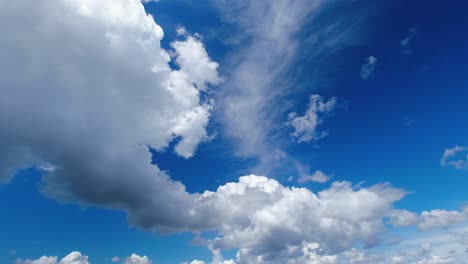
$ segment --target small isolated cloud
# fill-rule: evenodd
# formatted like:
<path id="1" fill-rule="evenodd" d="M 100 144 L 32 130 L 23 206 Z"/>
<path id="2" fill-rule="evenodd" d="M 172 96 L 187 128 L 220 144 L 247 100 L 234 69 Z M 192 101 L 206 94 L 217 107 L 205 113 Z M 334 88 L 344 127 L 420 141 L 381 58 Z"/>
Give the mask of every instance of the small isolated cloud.
<path id="1" fill-rule="evenodd" d="M 319 170 L 316 170 L 313 174 L 309 175 L 300 175 L 300 176 L 298 180 L 299 183 L 315 182 L 320 183 L 324 183 L 328 181 L 331 177 Z"/>
<path id="2" fill-rule="evenodd" d="M 448 149 L 445 150 L 442 156 L 441 161 L 441 165 L 445 167 L 447 166 L 451 166 L 458 170 L 467 169 L 468 169 L 468 147 L 464 146 L 455 146 L 455 147 Z"/>
<path id="3" fill-rule="evenodd" d="M 407 116 L 402 119 L 402 124 L 407 127 L 412 126 L 416 121 L 416 120 L 410 117 Z"/>
<path id="4" fill-rule="evenodd" d="M 405 38 L 400 41 L 401 51 L 404 54 L 410 54 L 412 53 L 412 49 L 411 45 L 413 41 L 413 40 L 417 34 L 417 30 L 415 28 L 412 28 L 408 29 L 408 32 Z"/>
<path id="5" fill-rule="evenodd" d="M 295 131 L 290 135 L 295 138 L 297 142 L 309 142 L 314 140 L 318 140 L 328 135 L 326 131 L 318 131 L 318 127 L 323 121 L 325 117 L 332 113 L 337 106 L 337 101 L 336 97 L 332 97 L 328 100 L 325 100 L 321 95 L 315 94 L 310 96 L 308 108 L 303 116 L 298 116 L 296 112 L 293 112 L 288 115 L 288 119 L 287 125 L 293 127 Z"/>
<path id="6" fill-rule="evenodd" d="M 153 262 L 146 256 L 140 256 L 136 254 L 132 254 L 132 255 L 126 258 L 125 259 L 123 263 L 124 264 L 150 264 Z"/>
<path id="7" fill-rule="evenodd" d="M 362 79 L 366 80 L 370 79 L 374 77 L 374 72 L 377 61 L 377 58 L 373 56 L 369 56 L 366 60 L 366 62 L 361 68 L 360 75 Z"/>
<path id="8" fill-rule="evenodd" d="M 83 255 L 79 252 L 77 251 L 73 251 L 58 262 L 58 257 L 54 256 L 53 257 L 45 256 L 41 257 L 38 259 L 34 260 L 28 259 L 24 260 L 20 259 L 16 260 L 16 264 L 89 264 L 88 259 L 88 257 Z"/>
<path id="9" fill-rule="evenodd" d="M 121 259 L 117 256 L 113 256 L 115 257 L 112 257 L 111 261 L 114 262 L 119 262 L 120 260 Z"/>

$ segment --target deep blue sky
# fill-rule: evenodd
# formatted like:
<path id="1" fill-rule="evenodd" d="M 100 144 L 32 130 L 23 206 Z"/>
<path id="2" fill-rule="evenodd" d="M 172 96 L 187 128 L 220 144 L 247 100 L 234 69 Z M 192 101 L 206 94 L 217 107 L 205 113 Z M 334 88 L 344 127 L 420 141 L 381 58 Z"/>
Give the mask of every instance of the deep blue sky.
<path id="1" fill-rule="evenodd" d="M 385 182 L 412 192 L 395 206 L 418 212 L 436 208 L 456 210 L 468 201 L 468 171 L 439 165 L 444 149 L 468 145 L 468 18 L 466 14 L 468 3 L 464 1 L 382 1 L 382 7 L 368 8 L 376 12 L 364 20 L 365 34 L 358 43 L 338 50 L 322 58 L 319 67 L 316 61 L 307 59 L 307 46 L 301 46 L 304 56 L 293 64 L 293 88 L 287 99 L 294 102 L 293 109 L 300 113 L 304 112 L 309 94 L 318 93 L 325 97 L 336 96 L 347 106 L 337 109 L 321 127 L 328 132 L 328 136 L 313 144 L 294 144 L 286 135 L 291 131 L 286 128 L 281 132 L 285 137 L 283 144 L 288 155 L 315 170 L 319 169 L 333 176 L 332 181 L 364 182 L 365 186 Z M 211 259 L 208 249 L 190 244 L 193 237 L 190 233 L 160 236 L 128 226 L 125 213 L 106 209 L 61 203 L 42 195 L 38 189 L 40 175 L 34 169 L 22 171 L 8 184 L 0 185 L 0 263 L 11 263 L 18 257 L 38 258 L 44 254 L 62 256 L 75 249 L 86 253 L 94 263 L 109 263 L 112 256 L 127 256 L 134 252 L 153 258 L 155 263 L 176 263 L 193 259 Z M 255 165 L 255 158 L 238 157 L 233 150 L 237 143 L 225 136 L 219 115 L 215 115 L 209 126 L 209 132 L 217 132 L 216 138 L 208 142 L 201 143 L 194 157 L 187 159 L 174 155 L 171 145 L 164 153 L 153 151 L 153 161 L 175 179 L 183 182 L 189 192 L 201 192 L 214 189 L 227 182 L 236 181 L 240 175 L 250 174 L 249 169 Z M 181 24 L 191 32 L 200 32 L 210 57 L 221 64 L 221 73 L 226 76 L 230 74 L 223 66 L 233 48 L 220 39 L 236 29 L 221 18 L 218 10 L 207 2 L 168 1 L 146 4 L 147 12 L 153 14 L 166 33 L 162 46 L 166 48 L 176 38 L 175 29 Z M 287 182 L 289 176 L 298 177 L 286 162 L 279 170 L 288 174 L 275 173 L 268 175 L 287 185 L 305 186 L 318 192 L 330 184 Z M 363 80 L 359 73 L 367 57 L 372 55 L 378 59 L 373 79 Z M 408 34 L 410 27 L 417 30 L 410 44 L 411 54 L 404 54 L 400 43 Z M 313 74 L 318 66 L 321 70 L 323 82 L 318 83 Z M 355 5 L 370 6 L 367 1 L 354 1 Z M 351 9 L 340 12 L 356 12 Z"/>

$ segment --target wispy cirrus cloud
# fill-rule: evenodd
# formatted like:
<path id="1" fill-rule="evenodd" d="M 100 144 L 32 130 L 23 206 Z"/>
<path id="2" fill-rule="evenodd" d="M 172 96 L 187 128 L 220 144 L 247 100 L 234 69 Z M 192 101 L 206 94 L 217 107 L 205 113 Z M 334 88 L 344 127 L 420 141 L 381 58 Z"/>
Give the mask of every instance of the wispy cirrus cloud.
<path id="1" fill-rule="evenodd" d="M 409 28 L 406 37 L 400 41 L 401 51 L 404 54 L 410 54 L 413 52 L 412 45 L 413 40 L 416 36 L 417 35 L 417 31 L 416 28 Z"/>
<path id="2" fill-rule="evenodd" d="M 366 61 L 362 66 L 360 71 L 360 75 L 362 79 L 366 80 L 374 78 L 375 74 L 375 68 L 377 64 L 377 58 L 373 56 L 369 56 L 365 61 Z"/>
<path id="3" fill-rule="evenodd" d="M 225 20 L 237 29 L 235 36 L 239 41 L 233 45 L 235 52 L 227 56 L 224 69 L 229 73 L 217 100 L 224 106 L 218 112 L 223 125 L 224 134 L 235 142 L 236 152 L 241 157 L 257 159 L 258 163 L 252 170 L 257 173 L 267 173 L 274 171 L 274 167 L 291 158 L 285 150 L 290 141 L 285 140 L 287 132 L 284 126 L 288 113 L 294 105 L 284 100 L 298 85 L 303 90 L 314 89 L 303 87 L 294 80 L 295 63 L 306 60 L 314 61 L 311 71 L 315 71 L 323 65 L 321 61 L 327 56 L 352 42 L 359 19 L 328 20 L 324 14 L 329 14 L 334 7 L 343 3 L 339 1 L 296 0 L 292 1 L 259 1 L 243 0 L 235 3 L 219 0 L 214 0 Z M 304 53 L 305 47 L 313 52 Z"/>

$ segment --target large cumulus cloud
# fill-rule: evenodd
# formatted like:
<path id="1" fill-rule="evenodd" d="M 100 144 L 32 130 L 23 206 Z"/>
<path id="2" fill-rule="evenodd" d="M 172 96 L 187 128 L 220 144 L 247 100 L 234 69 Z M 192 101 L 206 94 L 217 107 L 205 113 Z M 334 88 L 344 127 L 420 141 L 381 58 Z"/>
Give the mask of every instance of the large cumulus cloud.
<path id="1" fill-rule="evenodd" d="M 164 32 L 145 11 L 143 6 L 138 0 L 98 1 L 86 1 L 70 0 L 63 1 L 41 0 L 33 3 L 4 1 L 0 3 L 2 37 L 0 41 L 0 51 L 2 75 L 0 81 L 2 96 L 0 100 L 0 123 L 5 124 L 0 131 L 1 145 L 0 157 L 2 180 L 8 179 L 15 169 L 35 163 L 51 163 L 71 178 L 81 166 L 79 160 L 102 162 L 113 162 L 119 154 L 140 144 L 163 150 L 175 137 L 181 137 L 174 151 L 187 158 L 194 154 L 197 144 L 207 138 L 206 128 L 210 114 L 210 103 L 200 101 L 200 90 L 220 81 L 217 71 L 218 64 L 211 60 L 199 40 L 191 36 L 173 43 L 175 62 L 181 69 L 173 71 L 169 66 L 170 56 L 160 45 Z M 204 72 L 198 72 L 193 69 L 199 68 Z"/>
<path id="2" fill-rule="evenodd" d="M 189 198 L 183 185 L 171 180 L 150 163 L 150 154 L 146 149 L 146 145 L 161 151 L 177 138 L 176 153 L 187 158 L 193 155 L 198 144 L 208 137 L 206 127 L 209 121 L 211 102 L 201 100 L 201 90 L 206 90 L 209 85 L 219 83 L 218 64 L 210 59 L 199 39 L 186 34 L 172 44 L 170 53 L 160 47 L 163 31 L 145 11 L 139 0 L 63 0 L 40 0 L 32 2 L 0 1 L 0 26 L 3 36 L 0 40 L 0 87 L 2 95 L 0 101 L 0 147 L 0 179 L 7 182 L 17 169 L 33 165 L 43 169 L 42 190 L 48 195 L 61 200 L 73 200 L 127 210 L 131 222 L 145 227 L 153 222 L 170 229 L 173 224 L 179 229 L 183 224 L 177 222 L 172 209 L 174 204 L 188 205 Z M 170 54 L 175 58 L 176 70 L 169 68 Z"/>

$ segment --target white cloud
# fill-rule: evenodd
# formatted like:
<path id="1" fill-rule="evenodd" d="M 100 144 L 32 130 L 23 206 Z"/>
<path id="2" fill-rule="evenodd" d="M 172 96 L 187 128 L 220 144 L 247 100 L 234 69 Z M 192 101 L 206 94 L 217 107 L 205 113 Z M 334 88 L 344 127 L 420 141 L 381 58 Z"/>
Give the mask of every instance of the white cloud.
<path id="1" fill-rule="evenodd" d="M 315 94 L 310 96 L 308 108 L 303 116 L 298 116 L 296 112 L 293 112 L 288 115 L 289 119 L 287 123 L 288 125 L 293 127 L 294 131 L 291 135 L 299 142 L 309 142 L 314 140 L 318 140 L 326 136 L 328 133 L 318 131 L 318 127 L 323 121 L 325 117 L 331 114 L 333 110 L 337 107 L 337 100 L 334 96 L 328 100 L 324 100 L 324 98 L 317 94 Z"/>
<path id="2" fill-rule="evenodd" d="M 132 254 L 132 255 L 126 258 L 125 259 L 123 263 L 124 264 L 150 264 L 153 262 L 146 256 L 140 256 L 136 254 Z"/>
<path id="3" fill-rule="evenodd" d="M 437 228 L 445 228 L 457 225 L 464 222 L 468 221 L 468 206 L 461 211 L 435 210 L 421 212 L 421 221 L 418 225 L 418 229 L 425 230 Z"/>
<path id="4" fill-rule="evenodd" d="M 448 149 L 445 150 L 442 156 L 441 161 L 441 165 L 445 167 L 446 166 L 451 166 L 458 170 L 464 169 L 468 169 L 468 147 L 462 146 L 455 146 L 455 147 Z"/>
<path id="5" fill-rule="evenodd" d="M 299 183 L 315 182 L 319 183 L 323 183 L 327 182 L 330 178 L 330 176 L 326 175 L 326 174 L 319 170 L 317 170 L 311 175 L 300 175 L 299 179 L 298 180 Z"/>
<path id="6" fill-rule="evenodd" d="M 328 17 L 338 1 L 302 0 L 251 1 L 247 0 L 233 1 L 212 0 L 217 3 L 225 21 L 232 25 L 235 30 L 230 30 L 228 35 L 237 40 L 232 53 L 228 54 L 225 69 L 229 75 L 218 96 L 223 107 L 220 111 L 225 135 L 235 141 L 236 153 L 242 157 L 257 158 L 258 164 L 252 171 L 258 174 L 272 174 L 278 166 L 291 158 L 285 150 L 285 143 L 281 140 L 285 131 L 283 124 L 285 114 L 291 111 L 291 105 L 283 99 L 292 93 L 304 88 L 293 79 L 291 72 L 297 70 L 295 62 L 301 63 L 305 60 L 316 61 L 316 64 L 308 65 L 308 74 L 319 71 L 325 67 L 321 60 L 335 51 L 353 42 L 358 34 L 354 34 L 357 21 L 346 17 L 331 21 L 323 18 Z M 300 35 L 306 39 L 299 39 Z"/>
<path id="7" fill-rule="evenodd" d="M 211 203 L 210 207 L 227 208 L 223 215 L 223 225 L 220 229 L 221 236 L 214 240 L 214 246 L 221 248 L 239 248 L 239 258 L 246 262 L 254 259 L 272 263 L 282 263 L 286 260 L 304 257 L 302 249 L 304 243 L 321 243 L 321 254 L 339 252 L 348 248 L 358 241 L 370 246 L 378 244 L 380 239 L 380 234 L 384 229 L 382 222 L 393 202 L 403 198 L 404 192 L 385 185 L 376 185 L 367 189 L 363 188 L 356 189 L 348 183 L 344 182 L 334 183 L 331 188 L 315 194 L 304 188 L 286 188 L 275 181 L 256 176 L 240 177 L 239 183 L 230 183 L 220 187 L 215 193 L 205 193 L 205 203 Z"/>
<path id="8" fill-rule="evenodd" d="M 405 210 L 394 210 L 390 212 L 388 216 L 390 221 L 389 221 L 392 225 L 397 227 L 406 226 L 413 226 L 419 223 L 420 222 L 420 218 L 418 214 Z"/>
<path id="9" fill-rule="evenodd" d="M 83 255 L 79 252 L 75 251 L 73 251 L 58 262 L 58 257 L 50 257 L 44 256 L 38 259 L 34 260 L 29 260 L 31 259 L 23 260 L 19 259 L 15 262 L 18 264 L 89 264 L 88 259 L 88 257 Z"/>
<path id="10" fill-rule="evenodd" d="M 366 62 L 361 68 L 360 75 L 362 79 L 366 80 L 370 79 L 374 77 L 374 72 L 377 62 L 377 58 L 373 56 L 369 56 L 366 60 Z"/>
<path id="11" fill-rule="evenodd" d="M 200 100 L 200 91 L 206 90 L 208 84 L 218 84 L 221 80 L 217 74 L 218 64 L 211 60 L 198 39 L 188 35 L 183 39 L 172 43 L 174 59 L 180 70 L 171 70 L 169 66 L 170 57 L 166 51 L 159 46 L 164 32 L 145 11 L 139 0 L 65 1 L 40 0 L 27 7 L 25 3 L 12 4 L 6 1 L 0 3 L 2 32 L 10 37 L 0 40 L 1 68 L 4 74 L 0 81 L 2 96 L 0 100 L 0 122 L 11 124 L 0 129 L 2 148 L 0 155 L 2 161 L 0 175 L 3 180 L 8 179 L 16 169 L 33 164 L 48 163 L 68 172 L 72 155 L 90 155 L 89 160 L 115 159 L 117 155 L 138 144 L 145 144 L 162 151 L 176 137 L 182 138 L 174 148 L 178 154 L 187 158 L 193 155 L 199 142 L 208 138 L 206 130 L 212 107 L 210 102 Z M 29 12 L 24 16 L 25 7 Z"/>
<path id="12" fill-rule="evenodd" d="M 0 122 L 10 124 L 0 128 L 0 179 L 8 181 L 16 169 L 34 165 L 44 173 L 41 184 L 42 192 L 61 201 L 73 201 L 124 210 L 128 213 L 130 223 L 150 229 L 167 230 L 196 228 L 182 224 L 183 220 L 173 220 L 181 216 L 166 200 L 171 200 L 184 206 L 191 206 L 193 201 L 181 183 L 173 181 L 156 167 L 150 164 L 151 156 L 145 145 L 163 151 L 173 139 L 180 139 L 174 148 L 177 154 L 188 158 L 194 154 L 197 144 L 207 138 L 206 128 L 212 107 L 210 101 L 202 101 L 200 88 L 206 89 L 208 84 L 215 84 L 221 79 L 217 77 L 217 64 L 210 60 L 200 41 L 188 35 L 173 43 L 172 54 L 179 69 L 174 71 L 169 67 L 170 55 L 159 45 L 164 33 L 138 0 L 106 0 L 68 1 L 40 0 L 33 3 L 20 2 L 13 4 L 7 1 L 0 2 L 0 30 L 9 37 L 0 39 L 0 67 L 3 73 L 0 83 Z M 206 79 L 201 71 L 194 71 L 193 68 L 205 69 Z"/>
<path id="13" fill-rule="evenodd" d="M 394 226 L 416 226 L 420 230 L 428 230 L 440 228 L 447 228 L 455 226 L 467 221 L 468 221 L 468 206 L 459 211 L 451 210 L 445 210 L 435 209 L 437 210 L 424 211 L 419 215 L 413 212 L 405 210 L 394 210 L 389 213 L 389 222 Z"/>
<path id="14" fill-rule="evenodd" d="M 186 31 L 184 33 L 180 26 L 177 30 L 178 34 L 186 37 L 185 41 L 176 41 L 171 44 L 176 53 L 176 62 L 180 67 L 182 72 L 187 75 L 187 79 L 194 83 L 199 90 L 205 91 L 208 89 L 206 84 L 219 84 L 222 80 L 218 74 L 218 63 L 211 60 L 204 47 L 201 40 L 189 35 Z"/>
<path id="15" fill-rule="evenodd" d="M 409 31 L 408 32 L 405 38 L 400 41 L 401 51 L 404 54 L 410 54 L 412 53 L 412 49 L 411 45 L 413 41 L 417 34 L 417 30 L 415 28 L 411 28 L 407 30 Z"/>

